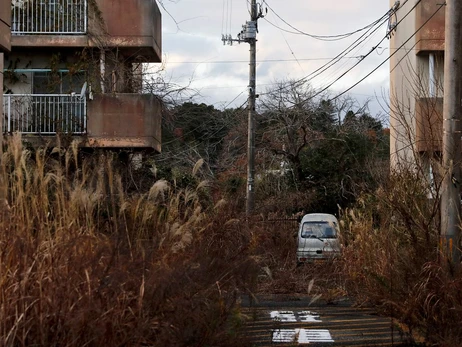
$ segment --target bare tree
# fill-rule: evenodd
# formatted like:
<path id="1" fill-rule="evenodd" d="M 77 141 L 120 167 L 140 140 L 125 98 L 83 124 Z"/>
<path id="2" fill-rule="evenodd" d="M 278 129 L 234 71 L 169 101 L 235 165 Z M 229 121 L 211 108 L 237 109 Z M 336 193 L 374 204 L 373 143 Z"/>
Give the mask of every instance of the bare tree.
<path id="1" fill-rule="evenodd" d="M 276 87 L 267 91 L 259 100 L 259 115 L 262 132 L 261 137 L 261 146 L 270 151 L 270 155 L 276 155 L 289 165 L 293 171 L 296 182 L 300 182 L 301 176 L 300 153 L 313 142 L 324 137 L 326 132 L 334 125 L 334 108 L 331 102 L 315 96 L 317 92 L 308 83 L 289 81 L 278 82 Z"/>

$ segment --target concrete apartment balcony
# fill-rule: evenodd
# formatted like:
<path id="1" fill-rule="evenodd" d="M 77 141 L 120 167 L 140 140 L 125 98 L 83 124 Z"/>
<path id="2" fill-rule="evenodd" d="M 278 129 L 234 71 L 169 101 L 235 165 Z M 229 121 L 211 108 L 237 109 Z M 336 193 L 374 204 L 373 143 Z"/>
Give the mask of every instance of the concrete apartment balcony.
<path id="1" fill-rule="evenodd" d="M 158 7 L 156 0 L 95 0 L 101 13 L 107 35 L 105 38 L 107 46 L 122 48 L 126 51 L 129 51 L 132 55 L 150 59 L 151 62 L 161 62 L 162 54 L 162 30 L 161 13 Z M 89 31 L 98 31 L 97 27 L 100 20 L 97 15 L 90 20 Z"/>
<path id="2" fill-rule="evenodd" d="M 416 26 L 415 30 L 419 29 L 422 25 L 424 25 L 416 34 L 416 48 L 417 54 L 427 52 L 444 51 L 445 27 L 445 10 L 444 1 L 436 0 L 422 0 L 415 9 L 416 17 Z"/>
<path id="3" fill-rule="evenodd" d="M 94 100 L 88 101 L 87 105 L 88 117 L 87 127 L 88 145 L 92 147 L 115 148 L 151 148 L 159 152 L 161 151 L 161 103 L 155 96 L 146 94 L 103 94 L 95 95 Z"/>
<path id="4" fill-rule="evenodd" d="M 161 14 L 155 0 L 98 0 L 94 1 L 82 0 L 12 0 L 11 7 L 11 17 L 12 47 L 36 47 L 75 47 L 116 48 L 125 50 L 130 54 L 144 57 L 144 61 L 161 62 Z"/>
<path id="5" fill-rule="evenodd" d="M 0 1 L 0 52 L 9 52 L 11 48 L 11 28 L 10 30 L 11 22 L 11 7 L 9 2 L 5 1 Z"/>
<path id="6" fill-rule="evenodd" d="M 415 111 L 416 117 L 416 150 L 419 152 L 441 152 L 442 148 L 443 124 L 443 98 L 418 98 L 416 101 Z"/>
<path id="7" fill-rule="evenodd" d="M 27 141 L 36 146 L 55 145 L 58 134 L 64 134 L 78 141 L 81 147 L 106 148 L 132 148 L 161 150 L 161 105 L 157 98 L 151 95 L 129 94 L 105 94 L 95 95 L 92 101 L 77 94 L 3 94 L 3 130 L 5 134 L 20 132 Z"/>

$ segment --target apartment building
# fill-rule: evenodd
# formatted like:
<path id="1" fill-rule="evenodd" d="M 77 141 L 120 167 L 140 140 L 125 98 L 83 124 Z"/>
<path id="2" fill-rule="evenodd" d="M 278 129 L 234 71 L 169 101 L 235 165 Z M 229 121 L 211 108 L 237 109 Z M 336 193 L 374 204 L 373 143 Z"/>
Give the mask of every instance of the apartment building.
<path id="1" fill-rule="evenodd" d="M 442 148 L 442 123 L 444 71 L 444 44 L 445 10 L 444 1 L 434 0 L 413 1 L 405 0 L 400 2 L 399 8 L 390 22 L 390 130 L 390 138 L 391 162 L 393 168 L 412 168 L 416 165 L 425 165 L 430 170 L 430 161 L 440 157 Z M 391 0 L 389 4 L 394 5 L 396 0 Z"/>
<path id="2" fill-rule="evenodd" d="M 11 31 L 10 27 L 11 15 L 11 7 L 9 2 L 5 1 L 0 3 L 0 72 L 3 72 L 4 54 L 10 51 L 11 47 Z M 0 86 L 3 90 L 3 73 L 0 73 Z M 2 108 L 0 107 L 0 128 L 2 124 L 1 121 L 3 118 Z M 4 94 L 0 93 L 0 105 L 2 105 L 3 101 L 3 95 Z M 0 144 L 2 141 L 2 134 L 0 131 Z"/>
<path id="3" fill-rule="evenodd" d="M 11 23 L 11 52 L 5 54 L 3 96 L 3 134 L 20 132 L 27 141 L 41 145 L 57 139 L 78 140 L 82 147 L 119 148 L 133 148 L 161 150 L 161 104 L 155 96 L 143 92 L 143 70 L 147 63 L 161 62 L 161 15 L 155 0 L 11 0 L 2 2 L 8 10 L 9 17 L 6 23 Z M 3 30 L 0 26 L 0 49 L 2 46 Z"/>

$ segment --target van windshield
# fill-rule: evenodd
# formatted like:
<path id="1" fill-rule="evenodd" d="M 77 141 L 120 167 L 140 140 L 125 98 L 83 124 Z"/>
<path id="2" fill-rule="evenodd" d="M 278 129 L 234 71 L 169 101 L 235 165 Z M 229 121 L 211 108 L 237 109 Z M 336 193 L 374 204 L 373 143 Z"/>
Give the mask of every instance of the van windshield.
<path id="1" fill-rule="evenodd" d="M 331 223 L 327 222 L 306 222 L 302 224 L 301 238 L 337 238 L 335 227 Z"/>

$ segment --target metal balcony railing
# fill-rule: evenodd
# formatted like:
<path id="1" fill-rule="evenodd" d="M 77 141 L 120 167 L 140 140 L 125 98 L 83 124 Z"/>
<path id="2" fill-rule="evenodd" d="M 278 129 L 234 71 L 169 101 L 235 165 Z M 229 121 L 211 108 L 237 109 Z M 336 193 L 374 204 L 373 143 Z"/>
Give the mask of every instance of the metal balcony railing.
<path id="1" fill-rule="evenodd" d="M 3 112 L 4 116 L 3 127 L 3 131 L 8 133 L 17 132 L 29 134 L 54 135 L 58 133 L 79 134 L 84 134 L 86 131 L 86 100 L 79 95 L 59 94 L 3 94 Z"/>
<path id="2" fill-rule="evenodd" d="M 85 34 L 87 30 L 87 0 L 12 0 L 12 13 L 11 30 L 13 35 L 50 34 L 73 35 L 77 35 Z"/>

